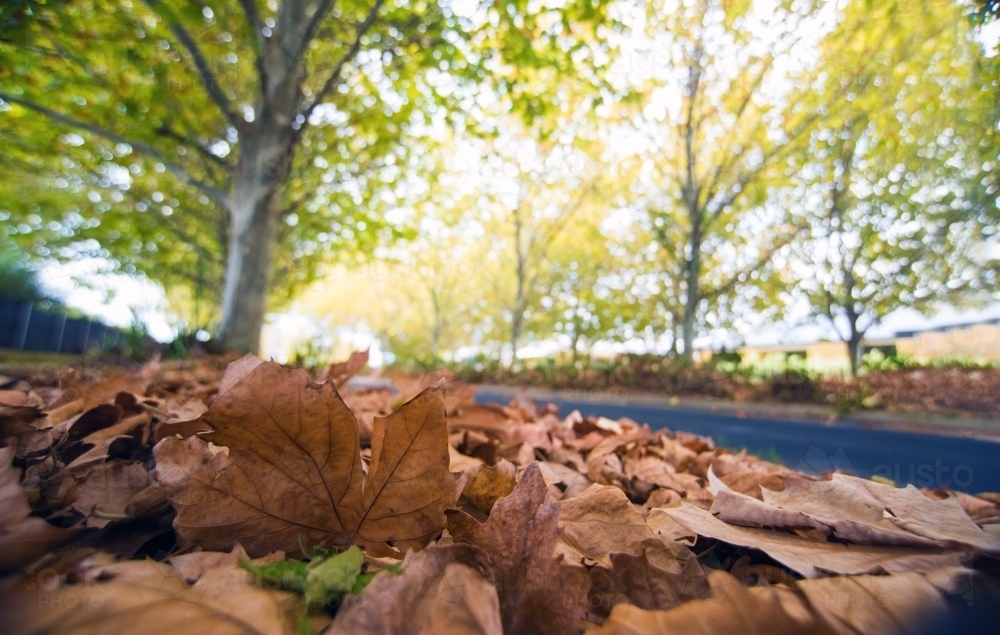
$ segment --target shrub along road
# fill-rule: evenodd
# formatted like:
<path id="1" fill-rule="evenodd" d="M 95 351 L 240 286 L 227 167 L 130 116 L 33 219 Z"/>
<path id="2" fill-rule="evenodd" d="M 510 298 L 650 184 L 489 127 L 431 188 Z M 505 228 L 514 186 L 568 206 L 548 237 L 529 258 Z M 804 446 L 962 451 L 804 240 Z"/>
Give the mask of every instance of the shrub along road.
<path id="1" fill-rule="evenodd" d="M 584 415 L 602 416 L 613 419 L 626 417 L 655 429 L 681 430 L 715 438 L 717 445 L 736 449 L 745 448 L 750 452 L 807 473 L 820 473 L 834 469 L 851 472 L 863 477 L 882 476 L 900 485 L 907 483 L 929 488 L 946 487 L 971 493 L 1000 492 L 1000 440 L 952 436 L 883 429 L 871 429 L 859 423 L 849 421 L 830 426 L 819 421 L 779 419 L 768 417 L 759 410 L 750 409 L 744 414 L 717 412 L 683 405 L 675 406 L 646 399 L 598 401 L 586 398 L 566 398 L 558 394 L 528 393 L 540 403 L 555 403 L 563 414 L 577 409 Z M 479 403 L 508 403 L 515 392 L 508 388 L 479 387 L 476 398 Z"/>

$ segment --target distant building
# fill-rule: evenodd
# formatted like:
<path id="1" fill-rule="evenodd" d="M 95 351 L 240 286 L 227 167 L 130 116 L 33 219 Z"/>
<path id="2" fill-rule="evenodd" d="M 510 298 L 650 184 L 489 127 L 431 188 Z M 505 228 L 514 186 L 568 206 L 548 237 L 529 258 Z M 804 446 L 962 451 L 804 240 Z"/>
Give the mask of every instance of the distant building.
<path id="1" fill-rule="evenodd" d="M 897 354 L 911 357 L 923 363 L 942 358 L 960 358 L 983 363 L 1000 362 L 1000 317 L 978 322 L 952 325 L 919 331 L 897 332 L 895 342 Z"/>
<path id="2" fill-rule="evenodd" d="M 1000 318 L 991 318 L 980 321 L 942 326 L 927 329 L 895 332 L 893 337 L 862 341 L 863 352 L 875 349 L 912 358 L 920 363 L 927 363 L 938 359 L 953 358 L 985 363 L 1000 363 Z M 741 347 L 739 350 L 742 362 L 756 364 L 776 355 L 803 357 L 807 366 L 819 370 L 839 370 L 849 368 L 849 357 L 846 343 L 838 341 Z"/>

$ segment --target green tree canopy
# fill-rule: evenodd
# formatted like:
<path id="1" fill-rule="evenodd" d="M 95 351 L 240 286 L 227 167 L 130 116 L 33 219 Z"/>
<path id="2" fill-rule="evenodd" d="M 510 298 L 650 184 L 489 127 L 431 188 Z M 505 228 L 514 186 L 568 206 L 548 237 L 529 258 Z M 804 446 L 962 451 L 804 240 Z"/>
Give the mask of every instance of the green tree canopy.
<path id="1" fill-rule="evenodd" d="M 602 5 L 584 1 L 529 11 L 527 2 L 480 5 L 472 16 L 457 16 L 447 3 L 382 0 L 221 0 L 212 3 L 169 0 L 27 0 L 0 8 L 0 135 L 7 149 L 1 159 L 10 178 L 0 187 L 0 205 L 9 237 L 37 256 L 70 259 L 85 254 L 111 259 L 125 271 L 141 271 L 192 298 L 202 294 L 220 303 L 220 314 L 195 318 L 217 322 L 220 344 L 239 350 L 255 350 L 269 294 L 285 298 L 332 259 L 367 253 L 407 235 L 401 224 L 415 177 L 426 166 L 434 135 L 447 127 L 463 129 L 476 125 L 477 85 L 494 79 L 527 117 L 543 115 L 555 86 L 533 83 L 527 92 L 518 79 L 532 68 L 555 77 L 568 69 L 567 61 L 585 46 L 596 25 L 607 18 Z"/>

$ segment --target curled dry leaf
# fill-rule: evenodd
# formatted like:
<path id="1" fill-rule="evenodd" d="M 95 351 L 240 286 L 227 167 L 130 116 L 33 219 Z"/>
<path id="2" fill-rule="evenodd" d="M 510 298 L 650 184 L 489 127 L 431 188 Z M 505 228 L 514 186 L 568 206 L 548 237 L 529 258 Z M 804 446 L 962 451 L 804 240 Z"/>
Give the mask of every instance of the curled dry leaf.
<path id="1" fill-rule="evenodd" d="M 347 360 L 330 364 L 319 377 L 320 381 L 326 380 L 332 382 L 339 388 L 344 386 L 348 380 L 362 370 L 367 364 L 369 360 L 369 349 L 362 351 L 355 351 L 351 353 Z"/>
<path id="2" fill-rule="evenodd" d="M 12 466 L 16 448 L 9 446 L 0 448 L 0 576 L 10 574 L 30 564 L 73 536 L 73 532 L 53 526 L 42 518 L 30 516 L 31 511 L 26 494 L 19 481 L 19 471 Z"/>
<path id="3" fill-rule="evenodd" d="M 461 408 L 454 416 L 449 417 L 449 428 L 455 430 L 471 430 L 484 433 L 488 436 L 505 442 L 510 428 L 510 418 L 505 408 L 501 406 L 489 404 L 480 405 L 476 404 Z"/>
<path id="4" fill-rule="evenodd" d="M 137 448 L 146 445 L 149 437 L 151 418 L 149 413 L 133 393 L 121 392 L 115 396 L 114 406 L 120 410 L 119 420 L 112 425 L 93 432 L 83 438 L 84 443 L 97 444 L 112 437 L 123 436 L 135 436 Z"/>
<path id="5" fill-rule="evenodd" d="M 729 525 L 706 511 L 684 503 L 681 507 L 664 509 L 663 512 L 675 521 L 701 536 L 744 547 L 759 549 L 774 559 L 807 578 L 815 578 L 827 573 L 852 575 L 914 571 L 922 572 L 960 564 L 966 555 L 960 552 L 888 546 L 852 545 L 814 540 L 776 531 Z"/>
<path id="6" fill-rule="evenodd" d="M 153 363 L 145 365 L 139 373 L 123 373 L 98 382 L 88 383 L 84 382 L 76 383 L 66 388 L 57 400 L 51 404 L 46 410 L 52 418 L 56 418 L 56 413 L 61 411 L 63 406 L 79 401 L 79 411 L 86 411 L 100 404 L 113 402 L 116 395 L 121 392 L 131 393 L 141 395 L 145 394 L 157 370 L 157 366 Z"/>
<path id="7" fill-rule="evenodd" d="M 45 421 L 44 415 L 37 407 L 29 406 L 27 407 L 0 407 L 0 443 L 9 439 L 14 439 L 17 457 L 22 459 L 28 456 L 36 456 L 45 452 L 50 448 L 55 440 Z"/>
<path id="8" fill-rule="evenodd" d="M 711 512 L 728 523 L 754 527 L 769 527 L 791 529 L 804 534 L 822 537 L 833 535 L 839 540 L 860 544 L 969 549 L 995 553 L 1000 551 L 1000 542 L 979 528 L 966 514 L 958 498 L 951 496 L 938 500 L 929 498 L 912 486 L 898 488 L 842 474 L 834 474 L 830 480 L 788 479 L 782 491 L 761 490 L 763 502 L 735 492 L 709 473 L 718 496 Z"/>
<path id="9" fill-rule="evenodd" d="M 172 556 L 169 561 L 183 579 L 192 585 L 207 572 L 218 567 L 235 567 L 244 558 L 248 557 L 241 545 L 237 544 L 230 552 L 198 551 Z"/>
<path id="10" fill-rule="evenodd" d="M 499 595 L 503 632 L 508 635 L 531 633 L 575 633 L 587 603 L 587 584 L 585 568 L 564 561 L 563 557 L 555 555 L 558 527 L 559 508 L 556 504 L 546 502 L 547 489 L 537 464 L 533 463 L 526 468 L 512 494 L 497 501 L 487 521 L 481 524 L 463 512 L 451 509 L 448 513 L 448 528 L 455 540 L 468 542 L 481 548 L 489 555 Z"/>
<path id="11" fill-rule="evenodd" d="M 495 466 L 476 465 L 466 470 L 467 480 L 462 493 L 473 507 L 488 514 L 498 499 L 507 496 L 512 493 L 516 484 L 516 466 L 502 458 Z"/>
<path id="12" fill-rule="evenodd" d="M 931 499 L 911 485 L 900 488 L 842 474 L 834 474 L 831 482 L 856 492 L 859 497 L 870 496 L 883 508 L 882 513 L 893 525 L 912 534 L 931 540 L 948 547 L 968 548 L 991 553 L 1000 553 L 1000 540 L 984 532 L 968 516 L 957 497 L 952 496 L 939 500 Z"/>
<path id="13" fill-rule="evenodd" d="M 691 530 L 674 520 L 661 508 L 654 508 L 649 511 L 646 517 L 646 522 L 655 535 L 667 542 L 677 542 L 691 547 L 695 544 L 697 537 L 697 533 Z"/>
<path id="14" fill-rule="evenodd" d="M 435 635 L 439 633 L 455 633 L 461 635 L 503 635 L 498 598 L 486 554 L 472 545 L 455 544 L 429 547 L 421 552 L 408 552 L 398 573 L 383 572 L 377 575 L 359 596 L 346 596 L 333 624 L 324 635 Z"/>
<path id="15" fill-rule="evenodd" d="M 482 459 L 465 455 L 461 453 L 449 444 L 449 471 L 454 472 L 461 472 L 472 469 L 484 463 Z"/>
<path id="16" fill-rule="evenodd" d="M 614 487 L 593 484 L 579 496 L 559 501 L 559 524 L 562 531 L 559 541 L 558 551 L 566 555 L 568 561 L 592 563 L 598 561 L 607 561 L 608 554 L 615 552 L 637 555 L 642 553 L 644 541 L 655 540 L 655 536 L 643 517 L 637 512 L 622 491 Z"/>
<path id="17" fill-rule="evenodd" d="M 182 421 L 195 419 L 205 413 L 208 409 L 204 402 L 199 399 L 190 399 L 182 402 L 173 400 L 169 401 L 164 405 L 163 410 L 169 418 L 169 421 Z"/>
<path id="18" fill-rule="evenodd" d="M 32 405 L 32 400 L 28 392 L 24 392 L 16 390 L 8 390 L 0 389 L 0 406 L 21 407 Z"/>
<path id="19" fill-rule="evenodd" d="M 202 416 L 207 413 L 208 407 L 202 399 L 193 398 L 182 402 L 172 401 L 168 402 L 165 408 L 169 418 L 155 426 L 153 435 L 155 443 L 175 435 L 184 438 L 210 431 L 210 427 L 203 421 Z M 264 362 L 252 354 L 246 356 L 228 365 L 224 374 L 219 383 L 219 388 L 216 395 L 226 392 L 238 383 L 251 371 Z"/>
<path id="20" fill-rule="evenodd" d="M 844 635 L 848 633 L 876 633 L 889 635 L 919 632 L 921 626 L 944 609 L 941 593 L 918 574 L 808 580 L 785 586 L 747 588 L 727 573 L 716 570 L 709 575 L 712 598 L 692 601 L 668 611 L 650 611 L 626 604 L 616 606 L 600 631 L 600 635 L 639 635 L 667 633 L 699 633 L 703 635 L 729 635 L 736 633 L 767 635 Z"/>
<path id="21" fill-rule="evenodd" d="M 834 481 L 791 481 L 786 484 L 784 491 L 763 490 L 763 499 L 766 504 L 781 509 L 799 512 L 831 528 L 832 532 L 840 539 L 859 544 L 923 546 L 940 546 L 937 541 L 904 530 L 895 525 L 884 514 L 886 507 L 868 494 L 842 482 L 834 474 Z M 918 496 L 924 497 L 918 491 L 914 490 Z"/>
<path id="22" fill-rule="evenodd" d="M 710 467 L 708 475 L 710 483 L 710 489 L 716 496 L 710 512 L 726 523 L 749 527 L 783 528 L 824 538 L 831 532 L 831 527 L 801 512 L 779 508 L 765 503 L 759 499 L 732 490 L 714 474 L 714 470 Z"/>
<path id="23" fill-rule="evenodd" d="M 174 524 L 181 542 L 215 550 L 228 550 L 239 540 L 252 557 L 280 549 L 295 553 L 301 544 L 339 545 L 393 543 L 401 548 L 424 545 L 445 526 L 444 510 L 453 504 L 456 493 L 448 467 L 449 453 L 442 392 L 429 388 L 386 418 L 376 418 L 367 476 L 363 475 L 357 422 L 331 383 L 315 384 L 302 369 L 285 369 L 269 361 L 257 365 L 212 402 L 209 412 L 200 419 L 213 430 L 194 439 L 164 439 L 154 448 L 158 475 L 178 513 Z M 206 441 L 229 450 L 213 454 Z"/>
<path id="24" fill-rule="evenodd" d="M 95 468 L 89 472 L 77 489 L 77 498 L 71 507 L 84 516 L 84 526 L 101 528 L 116 520 L 127 520 L 126 509 L 133 498 L 152 483 L 147 471 L 141 464 L 122 461 L 113 461 Z"/>
<path id="25" fill-rule="evenodd" d="M 831 528 L 803 513 L 771 506 L 755 498 L 726 489 L 718 492 L 710 512 L 726 523 L 748 527 L 773 528 L 783 528 L 793 530 L 798 533 L 811 532 L 824 537 L 830 533 Z"/>
<path id="26" fill-rule="evenodd" d="M 685 473 L 678 474 L 675 468 L 663 459 L 653 456 L 647 456 L 640 458 L 627 457 L 624 462 L 624 471 L 626 476 L 631 479 L 637 479 L 664 488 L 670 489 L 682 494 L 688 491 L 701 489 L 700 480 L 696 476 Z"/>
<path id="27" fill-rule="evenodd" d="M 550 461 L 538 463 L 545 481 L 554 501 L 577 496 L 593 484 L 588 478 L 576 470 L 563 464 Z"/>
<path id="28" fill-rule="evenodd" d="M 978 525 L 995 524 L 1000 523 L 1000 505 L 982 496 L 974 496 L 960 492 L 950 492 L 946 490 L 937 490 L 928 494 L 937 499 L 943 499 L 954 495 L 970 519 Z"/>
<path id="29" fill-rule="evenodd" d="M 657 540 L 649 540 L 643 544 L 639 554 L 611 553 L 609 558 L 610 566 L 595 566 L 589 570 L 590 586 L 589 595 L 591 617 L 605 618 L 616 604 L 626 603 L 648 610 L 667 610 L 683 602 L 705 596 L 708 592 L 708 585 L 705 573 L 694 554 L 686 548 L 678 545 L 669 546 Z"/>

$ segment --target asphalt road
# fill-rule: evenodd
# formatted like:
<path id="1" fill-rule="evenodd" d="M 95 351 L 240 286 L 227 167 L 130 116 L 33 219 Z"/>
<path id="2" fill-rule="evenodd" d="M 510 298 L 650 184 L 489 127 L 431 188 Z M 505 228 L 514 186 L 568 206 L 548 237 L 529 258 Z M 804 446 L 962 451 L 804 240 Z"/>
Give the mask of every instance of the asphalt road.
<path id="1" fill-rule="evenodd" d="M 881 475 L 901 484 L 911 483 L 920 487 L 945 487 L 970 493 L 1000 492 L 1000 442 L 978 439 L 872 429 L 850 424 L 826 425 L 822 423 L 750 418 L 676 407 L 545 399 L 557 404 L 564 415 L 575 409 L 586 415 L 604 416 L 613 419 L 628 417 L 639 423 L 648 423 L 653 429 L 670 428 L 713 437 L 718 445 L 735 449 L 743 448 L 766 459 L 777 460 L 791 468 L 814 474 L 837 469 L 866 477 Z M 508 396 L 480 389 L 475 397 L 479 403 L 508 403 Z"/>

